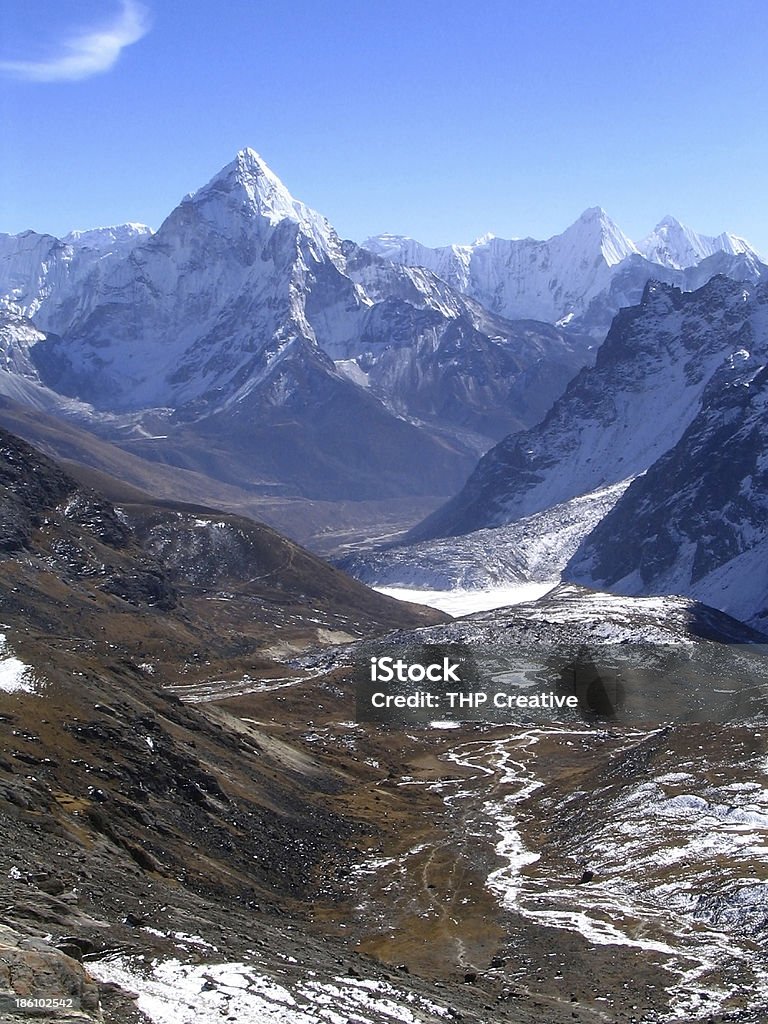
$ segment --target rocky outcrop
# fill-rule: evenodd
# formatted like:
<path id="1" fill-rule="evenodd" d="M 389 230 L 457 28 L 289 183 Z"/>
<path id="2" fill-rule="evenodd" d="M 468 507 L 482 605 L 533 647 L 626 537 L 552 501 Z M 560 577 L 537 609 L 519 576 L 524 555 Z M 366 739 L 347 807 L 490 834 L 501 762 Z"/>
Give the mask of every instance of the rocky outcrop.
<path id="1" fill-rule="evenodd" d="M 78 947 L 71 943 L 68 950 L 58 948 L 41 938 L 25 936 L 0 924 L 0 1019 L 26 1024 L 38 1021 L 54 1021 L 60 1024 L 83 1024 L 103 1021 L 100 1004 L 98 983 L 91 977 L 75 956 L 67 955 L 78 951 Z"/>

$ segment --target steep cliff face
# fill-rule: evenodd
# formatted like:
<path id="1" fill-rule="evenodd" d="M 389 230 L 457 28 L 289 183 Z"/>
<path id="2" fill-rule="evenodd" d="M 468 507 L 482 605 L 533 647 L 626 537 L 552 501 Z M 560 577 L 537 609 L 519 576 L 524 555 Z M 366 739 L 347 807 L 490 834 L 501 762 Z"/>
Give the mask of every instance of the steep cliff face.
<path id="1" fill-rule="evenodd" d="M 701 408 L 676 445 L 652 465 L 644 476 L 636 479 L 616 506 L 584 541 L 565 571 L 568 578 L 627 594 L 683 593 L 693 595 L 763 629 L 768 625 L 768 584 L 764 570 L 768 544 L 768 464 L 766 457 L 768 431 L 768 311 L 763 294 L 762 322 L 749 347 L 735 352 L 710 381 L 702 397 Z"/>
<path id="2" fill-rule="evenodd" d="M 538 427 L 506 438 L 484 457 L 460 494 L 413 531 L 414 539 L 466 533 L 480 528 L 503 525 L 568 500 L 641 474 L 678 442 L 698 412 L 706 387 L 725 361 L 762 336 L 766 285 L 746 286 L 719 276 L 693 294 L 666 285 L 650 283 L 640 305 L 622 311 L 616 318 L 593 366 L 580 372 Z"/>

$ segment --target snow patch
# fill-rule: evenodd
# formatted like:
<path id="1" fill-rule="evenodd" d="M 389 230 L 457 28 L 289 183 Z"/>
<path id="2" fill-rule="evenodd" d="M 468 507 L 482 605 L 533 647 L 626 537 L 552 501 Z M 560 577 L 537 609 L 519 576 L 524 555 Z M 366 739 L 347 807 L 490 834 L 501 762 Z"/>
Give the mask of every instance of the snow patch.
<path id="1" fill-rule="evenodd" d="M 390 587 L 373 587 L 379 592 L 402 601 L 426 605 L 440 610 L 457 617 L 477 612 L 515 605 L 536 600 L 552 590 L 558 583 L 557 579 L 542 583 L 526 583 L 504 586 L 482 590 L 427 590 Z"/>
<path id="2" fill-rule="evenodd" d="M 15 693 L 23 692 L 32 693 L 36 691 L 35 679 L 32 669 L 24 663 L 9 653 L 5 634 L 0 633 L 0 692 Z"/>
<path id="3" fill-rule="evenodd" d="M 378 1024 L 386 1021 L 418 1024 L 449 1018 L 449 1010 L 429 1000 L 401 990 L 383 981 L 337 977 L 325 982 L 311 978 L 315 971 L 307 971 L 301 981 L 289 976 L 289 966 L 280 980 L 261 972 L 258 967 L 241 962 L 226 963 L 186 964 L 177 959 L 155 960 L 148 964 L 137 958 L 118 957 L 89 963 L 89 971 L 102 982 L 111 982 L 138 993 L 137 1007 L 156 1024 L 218 1024 L 223 1018 L 256 1024 L 339 1024 L 352 1020 L 359 1024 Z"/>

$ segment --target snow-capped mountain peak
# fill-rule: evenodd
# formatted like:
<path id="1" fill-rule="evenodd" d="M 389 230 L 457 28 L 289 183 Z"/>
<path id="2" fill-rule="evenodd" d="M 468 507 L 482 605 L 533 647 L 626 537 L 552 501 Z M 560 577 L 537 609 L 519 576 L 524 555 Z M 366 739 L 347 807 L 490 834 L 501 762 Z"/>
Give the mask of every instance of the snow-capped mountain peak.
<path id="1" fill-rule="evenodd" d="M 591 253 L 598 249 L 608 266 L 615 266 L 628 256 L 638 252 L 638 248 L 621 230 L 602 207 L 597 206 L 586 209 L 577 220 L 559 236 L 554 237 L 560 239 L 569 246 L 574 245 L 585 252 Z"/>
<path id="2" fill-rule="evenodd" d="M 129 248 L 145 240 L 153 234 L 153 230 L 145 224 L 133 222 L 128 222 L 123 224 L 80 230 L 72 230 L 60 240 L 66 244 L 78 248 L 85 248 L 94 249 L 102 252 L 113 251 L 118 248 L 122 250 Z"/>
<path id="3" fill-rule="evenodd" d="M 716 236 L 703 235 L 683 224 L 673 216 L 666 215 L 647 236 L 638 243 L 639 250 L 645 257 L 653 262 L 676 269 L 683 269 L 696 264 L 718 252 L 723 252 L 729 255 L 744 255 L 753 260 L 760 261 L 760 256 L 746 240 L 730 233 L 724 232 Z"/>
<path id="4" fill-rule="evenodd" d="M 326 218 L 296 199 L 255 150 L 245 147 L 203 187 L 185 197 L 181 207 L 193 203 L 210 226 L 222 228 L 224 234 L 232 231 L 233 222 L 262 219 L 272 226 L 286 220 L 296 223 L 316 244 L 336 261 L 340 258 L 338 237 Z"/>
<path id="5" fill-rule="evenodd" d="M 508 318 L 540 319 L 585 332 L 601 342 L 617 309 L 637 303 L 650 276 L 676 284 L 686 290 L 698 288 L 717 273 L 743 280 L 758 281 L 766 270 L 759 253 L 744 239 L 727 232 L 715 237 L 700 235 L 668 215 L 638 244 L 627 236 L 600 205 L 586 209 L 571 226 L 545 240 L 483 236 L 470 245 L 451 245 L 432 249 L 407 236 L 386 234 L 367 239 L 362 246 L 385 258 L 408 266 L 425 268 L 496 313 Z"/>
<path id="6" fill-rule="evenodd" d="M 277 221 L 285 218 L 296 219 L 296 206 L 300 205 L 256 151 L 250 148 L 246 148 L 238 152 L 235 158 L 213 177 L 209 183 L 192 195 L 199 200 L 212 192 L 222 194 L 232 193 L 240 199 L 246 196 L 254 212 Z"/>

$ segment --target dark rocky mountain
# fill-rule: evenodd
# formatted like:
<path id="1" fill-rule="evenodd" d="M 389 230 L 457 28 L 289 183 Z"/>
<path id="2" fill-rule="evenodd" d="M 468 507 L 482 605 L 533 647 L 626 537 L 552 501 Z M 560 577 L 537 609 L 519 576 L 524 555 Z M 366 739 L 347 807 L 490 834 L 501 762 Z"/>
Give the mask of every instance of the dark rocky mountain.
<path id="1" fill-rule="evenodd" d="M 768 294 L 760 294 L 762 318 L 751 337 L 742 339 L 744 344 L 710 380 L 702 396 L 701 407 L 679 441 L 630 486 L 615 506 L 585 539 L 566 568 L 566 577 L 618 593 L 639 594 L 683 593 L 693 595 L 763 629 L 768 625 L 768 581 L 765 570 L 768 547 L 768 482 L 765 453 L 768 448 Z"/>
<path id="2" fill-rule="evenodd" d="M 768 625 L 768 591 L 763 570 L 766 549 L 765 408 L 768 354 L 768 286 L 748 286 L 718 276 L 695 292 L 685 294 L 668 285 L 650 283 L 641 304 L 618 314 L 592 368 L 581 371 L 537 428 L 511 436 L 485 456 L 461 493 L 411 532 L 412 543 L 348 557 L 342 562 L 360 578 L 380 585 L 429 588 L 447 580 L 453 586 L 485 587 L 560 577 L 602 590 L 629 595 L 687 594 L 762 630 Z"/>
<path id="3" fill-rule="evenodd" d="M 586 368 L 577 375 L 538 426 L 510 436 L 485 455 L 460 493 L 411 532 L 412 540 L 464 534 L 474 530 L 507 524 L 578 496 L 594 492 L 641 474 L 677 443 L 696 416 L 709 383 L 725 379 L 717 373 L 741 352 L 764 344 L 765 285 L 748 285 L 717 276 L 694 293 L 685 293 L 665 284 L 649 283 L 640 304 L 619 312 L 592 368 Z"/>
<path id="4" fill-rule="evenodd" d="M 2 430 L 0 434 L 0 548 L 6 569 L 16 574 L 16 586 L 3 590 L 2 611 L 6 622 L 12 617 L 29 628 L 65 633 L 77 619 L 88 632 L 104 633 L 107 620 L 115 640 L 125 647 L 141 616 L 153 608 L 183 616 L 188 630 L 192 623 L 184 609 L 184 590 L 193 598 L 221 591 L 250 607 L 233 610 L 233 616 L 256 614 L 255 631 L 262 620 L 281 622 L 289 637 L 293 621 L 301 633 L 311 621 L 310 636 L 320 629 L 341 629 L 358 634 L 406 619 L 420 619 L 433 613 L 380 596 L 262 524 L 204 506 L 159 500 L 128 488 L 117 506 L 25 442 Z M 202 616 L 184 642 L 180 633 L 176 648 L 223 640 Z M 66 601 L 45 592 L 49 575 L 55 592 L 60 577 L 68 591 Z M 259 644 L 254 638 L 248 647 L 255 653 Z M 116 624 L 121 622 L 129 628 L 126 635 Z M 135 642 L 143 643 L 139 630 Z"/>

